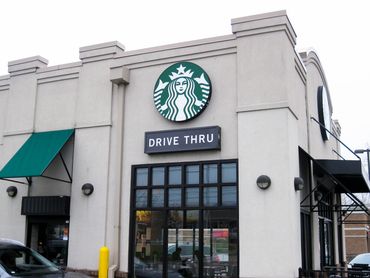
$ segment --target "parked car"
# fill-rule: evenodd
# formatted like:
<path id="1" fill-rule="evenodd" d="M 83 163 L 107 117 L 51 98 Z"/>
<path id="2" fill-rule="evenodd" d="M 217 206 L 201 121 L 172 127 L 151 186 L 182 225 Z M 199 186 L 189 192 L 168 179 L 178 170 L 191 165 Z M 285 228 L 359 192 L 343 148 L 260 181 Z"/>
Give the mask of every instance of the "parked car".
<path id="1" fill-rule="evenodd" d="M 348 278 L 370 278 L 370 253 L 364 253 L 358 255 L 349 262 L 348 267 Z"/>
<path id="2" fill-rule="evenodd" d="M 27 247 L 20 242 L 8 239 L 0 239 L 0 278 L 25 277 L 30 278 L 34 277 L 47 278 L 57 278 L 61 277 L 70 278 L 88 278 L 89 276 L 73 272 L 66 272 L 59 268 L 53 263 L 35 251 Z"/>
<path id="3" fill-rule="evenodd" d="M 370 253 L 363 253 L 358 255 L 351 260 L 348 265 L 348 268 L 352 268 L 358 266 L 356 267 L 360 267 L 365 268 L 363 267 L 369 268 L 370 266 Z"/>

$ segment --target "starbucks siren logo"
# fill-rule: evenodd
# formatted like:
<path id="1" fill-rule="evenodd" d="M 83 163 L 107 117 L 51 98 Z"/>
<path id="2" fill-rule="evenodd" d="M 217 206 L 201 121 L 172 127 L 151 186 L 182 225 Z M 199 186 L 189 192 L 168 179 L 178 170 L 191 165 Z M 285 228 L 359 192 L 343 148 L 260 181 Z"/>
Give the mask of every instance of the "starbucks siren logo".
<path id="1" fill-rule="evenodd" d="M 180 62 L 169 67 L 161 74 L 156 83 L 154 91 L 154 103 L 156 108 L 162 116 L 169 120 L 178 122 L 187 121 L 199 115 L 206 108 L 211 96 L 211 82 L 206 72 L 202 68 L 195 64 L 188 62 Z"/>

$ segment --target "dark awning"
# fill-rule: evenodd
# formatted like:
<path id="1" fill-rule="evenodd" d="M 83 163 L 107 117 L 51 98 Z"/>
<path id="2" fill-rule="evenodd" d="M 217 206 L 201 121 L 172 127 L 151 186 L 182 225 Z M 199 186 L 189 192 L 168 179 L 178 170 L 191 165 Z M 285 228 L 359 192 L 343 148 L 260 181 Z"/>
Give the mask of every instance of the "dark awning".
<path id="1" fill-rule="evenodd" d="M 22 200 L 21 215 L 34 216 L 69 216 L 70 210 L 70 196 L 34 196 L 32 197 L 23 197 Z"/>
<path id="2" fill-rule="evenodd" d="M 346 193 L 346 191 L 343 187 L 345 187 L 353 193 L 366 193 L 370 192 L 368 174 L 364 173 L 362 165 L 360 160 L 327 160 L 316 159 L 314 162 L 314 172 L 317 176 L 321 176 L 328 173 L 336 178 L 340 183 L 335 186 L 334 190 L 338 193 Z"/>
<path id="3" fill-rule="evenodd" d="M 299 152 L 308 160 L 312 162 L 313 172 L 317 180 L 316 186 L 314 188 L 310 188 L 310 192 L 301 202 L 301 208 L 309 208 L 311 212 L 318 211 L 320 210 L 319 206 L 322 201 L 322 198 L 316 199 L 316 203 L 311 202 L 311 196 L 317 192 L 321 192 L 323 186 L 325 194 L 338 193 L 343 193 L 347 198 L 348 202 L 342 203 L 342 202 L 332 205 L 332 210 L 338 212 L 338 223 L 347 223 L 346 220 L 354 211 L 362 211 L 370 216 L 370 212 L 367 207 L 354 193 L 370 193 L 368 176 L 363 174 L 363 169 L 360 160 L 329 160 L 315 159 L 302 149 L 299 146 Z M 309 204 L 305 204 L 306 199 L 310 200 Z"/>
<path id="4" fill-rule="evenodd" d="M 319 159 L 315 159 L 305 151 L 299 147 L 299 151 L 310 160 L 313 162 L 313 169 L 314 173 L 321 185 L 325 187 L 330 190 L 333 190 L 337 193 L 369 193 L 370 191 L 369 180 L 368 176 L 364 171 L 360 160 L 337 160 Z"/>
<path id="5" fill-rule="evenodd" d="M 42 176 L 50 164 L 60 152 L 63 147 L 71 136 L 73 135 L 74 131 L 72 128 L 67 130 L 63 130 L 43 132 L 33 133 L 28 139 L 3 168 L 0 172 L 0 179 L 19 178 L 23 177 L 28 178 Z M 67 171 L 70 181 L 66 181 L 71 183 L 71 178 L 61 155 L 62 162 Z"/>

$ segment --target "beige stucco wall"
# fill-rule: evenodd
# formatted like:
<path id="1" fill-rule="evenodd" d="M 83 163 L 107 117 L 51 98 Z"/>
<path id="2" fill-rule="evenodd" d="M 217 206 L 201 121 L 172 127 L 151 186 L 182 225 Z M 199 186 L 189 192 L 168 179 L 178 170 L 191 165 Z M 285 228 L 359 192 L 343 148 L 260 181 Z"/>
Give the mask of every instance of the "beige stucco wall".
<path id="1" fill-rule="evenodd" d="M 237 158 L 237 127 L 235 74 L 235 54 L 230 54 L 214 57 L 214 52 L 210 51 L 201 59 L 192 59 L 192 55 L 188 56 L 186 60 L 196 63 L 206 71 L 212 82 L 212 95 L 210 103 L 204 112 L 194 120 L 183 123 L 173 123 L 163 118 L 155 109 L 152 96 L 155 82 L 158 77 L 165 68 L 177 61 L 178 58 L 169 60 L 164 64 L 158 64 L 143 68 L 134 68 L 140 64 L 131 64 L 130 77 L 130 84 L 126 86 L 125 90 L 123 146 L 122 195 L 122 211 L 121 222 L 126 224 L 129 220 L 130 193 L 131 179 L 131 165 L 140 164 L 193 161 L 216 160 L 220 159 Z M 209 126 L 220 125 L 222 132 L 222 151 L 213 151 L 149 155 L 144 153 L 144 132 L 150 131 Z M 128 242 L 129 229 L 128 225 L 124 225 L 121 234 L 121 260 L 120 264 L 123 270 L 127 270 L 128 254 Z M 179 48 L 179 56 L 183 50 Z M 194 50 L 194 57 L 198 51 Z M 199 50 L 204 47 L 200 45 Z"/>
<path id="2" fill-rule="evenodd" d="M 2 76 L 4 77 L 0 77 L 0 146 L 3 142 L 3 134 L 5 126 L 5 120 L 6 104 L 9 92 L 9 85 L 8 76 Z"/>
<path id="3" fill-rule="evenodd" d="M 329 97 L 329 102 L 331 113 L 333 112 L 329 87 L 321 64 L 318 55 L 313 50 L 309 51 L 300 53 L 300 54 L 307 70 L 307 85 L 306 85 L 308 124 L 307 126 L 309 131 L 308 144 L 306 148 L 302 146 L 304 150 L 308 152 L 315 159 L 339 159 L 333 150 L 335 150 L 340 153 L 340 146 L 338 142 L 334 137 L 330 135 L 329 140 L 325 141 L 322 139 L 320 127 L 311 117 L 312 117 L 319 121 L 318 108 L 318 100 L 317 95 L 319 86 L 325 86 Z M 318 212 L 313 212 L 312 216 L 312 229 L 313 259 L 313 265 L 314 269 L 320 269 L 320 247 L 319 224 Z M 334 241 L 334 261 L 336 265 L 340 264 L 338 250 L 338 232 L 335 228 L 333 237 Z M 338 138 L 340 135 L 335 128 L 335 124 L 331 123 L 331 130 Z M 333 221 L 333 227 L 337 227 L 337 213 L 334 212 Z M 313 188 L 317 185 L 317 181 L 314 177 L 312 187 Z M 315 205 L 317 203 L 312 197 L 312 201 Z M 337 201 L 334 197 L 333 201 L 334 205 Z"/>

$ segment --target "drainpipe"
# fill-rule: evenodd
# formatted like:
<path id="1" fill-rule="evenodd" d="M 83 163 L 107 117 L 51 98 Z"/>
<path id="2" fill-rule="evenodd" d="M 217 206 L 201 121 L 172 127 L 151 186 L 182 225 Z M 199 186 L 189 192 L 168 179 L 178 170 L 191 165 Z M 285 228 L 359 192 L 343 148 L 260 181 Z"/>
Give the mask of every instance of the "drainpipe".
<path id="1" fill-rule="evenodd" d="M 124 121 L 123 117 L 124 113 L 125 87 L 129 82 L 129 72 L 127 68 L 123 67 L 111 69 L 111 79 L 113 87 L 112 108 L 113 110 L 113 105 L 115 105 L 117 133 L 116 133 L 118 157 L 115 170 L 113 173 L 117 175 L 114 197 L 113 235 L 112 252 L 113 261 L 108 270 L 108 278 L 114 278 L 116 270 L 119 270 L 120 258 L 120 251 L 121 245 L 120 241 L 121 223 L 121 202 L 122 180 L 123 154 L 123 149 Z"/>

